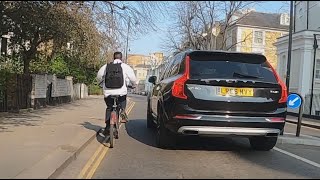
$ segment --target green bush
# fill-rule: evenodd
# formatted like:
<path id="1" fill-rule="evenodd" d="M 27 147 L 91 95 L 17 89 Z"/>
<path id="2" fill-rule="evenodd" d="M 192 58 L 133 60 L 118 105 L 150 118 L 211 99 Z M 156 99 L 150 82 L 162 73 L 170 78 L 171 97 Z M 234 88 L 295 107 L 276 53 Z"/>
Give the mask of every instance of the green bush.
<path id="1" fill-rule="evenodd" d="M 98 85 L 92 84 L 90 86 L 89 84 L 88 90 L 89 88 L 88 92 L 89 90 L 89 95 L 103 95 L 103 92 L 102 87 L 101 89 Z"/>
<path id="2" fill-rule="evenodd" d="M 56 74 L 58 76 L 63 76 L 61 77 L 65 76 L 70 75 L 69 70 L 68 64 L 66 62 L 65 58 L 61 55 L 57 56 L 56 56 L 51 63 L 51 72 L 52 74 Z"/>

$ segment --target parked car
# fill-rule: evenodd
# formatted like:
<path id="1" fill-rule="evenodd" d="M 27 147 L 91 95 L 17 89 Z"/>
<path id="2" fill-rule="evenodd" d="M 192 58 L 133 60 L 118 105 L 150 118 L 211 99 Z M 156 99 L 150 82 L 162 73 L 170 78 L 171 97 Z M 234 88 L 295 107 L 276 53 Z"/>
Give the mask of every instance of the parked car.
<path id="1" fill-rule="evenodd" d="M 249 138 L 252 149 L 268 151 L 273 148 L 276 144 L 279 133 L 283 132 L 287 110 L 286 104 L 287 98 L 287 89 L 285 84 L 281 80 L 276 72 L 268 62 L 264 55 L 256 54 L 234 52 L 214 51 L 200 51 L 187 51 L 175 55 L 167 65 L 161 77 L 153 76 L 149 78 L 149 82 L 155 84 L 148 97 L 147 120 L 147 127 L 157 129 L 156 142 L 158 147 L 167 148 L 174 146 L 177 135 L 220 136 L 241 136 Z"/>
<path id="2" fill-rule="evenodd" d="M 147 95 L 146 91 L 142 91 L 140 95 L 146 96 Z"/>

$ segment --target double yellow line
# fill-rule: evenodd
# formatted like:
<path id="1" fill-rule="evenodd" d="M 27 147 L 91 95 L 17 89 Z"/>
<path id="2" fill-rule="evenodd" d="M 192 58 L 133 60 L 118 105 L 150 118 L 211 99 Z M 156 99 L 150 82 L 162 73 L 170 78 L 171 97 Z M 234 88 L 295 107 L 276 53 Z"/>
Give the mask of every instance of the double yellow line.
<path id="1" fill-rule="evenodd" d="M 109 149 L 109 148 L 101 144 L 94 154 L 89 160 L 83 168 L 78 176 L 78 179 L 91 179 L 99 166 L 101 162 L 107 153 Z M 135 102 L 132 102 L 128 107 L 125 112 L 129 115 L 135 104 Z M 120 129 L 122 125 L 123 124 L 120 124 Z"/>

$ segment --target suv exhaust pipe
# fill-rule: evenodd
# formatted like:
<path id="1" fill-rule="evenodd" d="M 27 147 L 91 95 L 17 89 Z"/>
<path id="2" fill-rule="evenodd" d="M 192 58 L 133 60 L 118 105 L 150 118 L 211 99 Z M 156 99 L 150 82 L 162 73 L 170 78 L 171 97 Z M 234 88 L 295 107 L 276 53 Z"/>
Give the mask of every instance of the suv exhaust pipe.
<path id="1" fill-rule="evenodd" d="M 198 131 L 192 130 L 187 130 L 183 131 L 183 134 L 188 135 L 197 135 L 200 133 Z"/>
<path id="2" fill-rule="evenodd" d="M 280 134 L 276 133 L 268 133 L 267 132 L 266 137 L 276 137 Z"/>

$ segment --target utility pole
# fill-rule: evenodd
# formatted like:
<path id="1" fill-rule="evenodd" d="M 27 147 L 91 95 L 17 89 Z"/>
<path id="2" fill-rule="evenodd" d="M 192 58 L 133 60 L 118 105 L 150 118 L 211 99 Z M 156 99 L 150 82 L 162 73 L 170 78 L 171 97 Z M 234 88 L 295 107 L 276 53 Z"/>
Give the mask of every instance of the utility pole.
<path id="1" fill-rule="evenodd" d="M 126 47 L 126 56 L 125 63 L 129 63 L 126 61 L 128 61 L 127 57 L 128 59 L 128 49 L 129 35 L 130 29 L 131 17 L 129 17 L 128 26 L 127 34 Z"/>
<path id="2" fill-rule="evenodd" d="M 288 91 L 289 92 L 290 92 L 289 88 L 290 78 L 291 59 L 292 49 L 292 35 L 293 31 L 292 33 L 293 27 L 293 2 L 295 1 L 290 1 L 290 18 L 289 35 L 288 52 L 287 70 L 286 75 L 286 84 Z"/>

